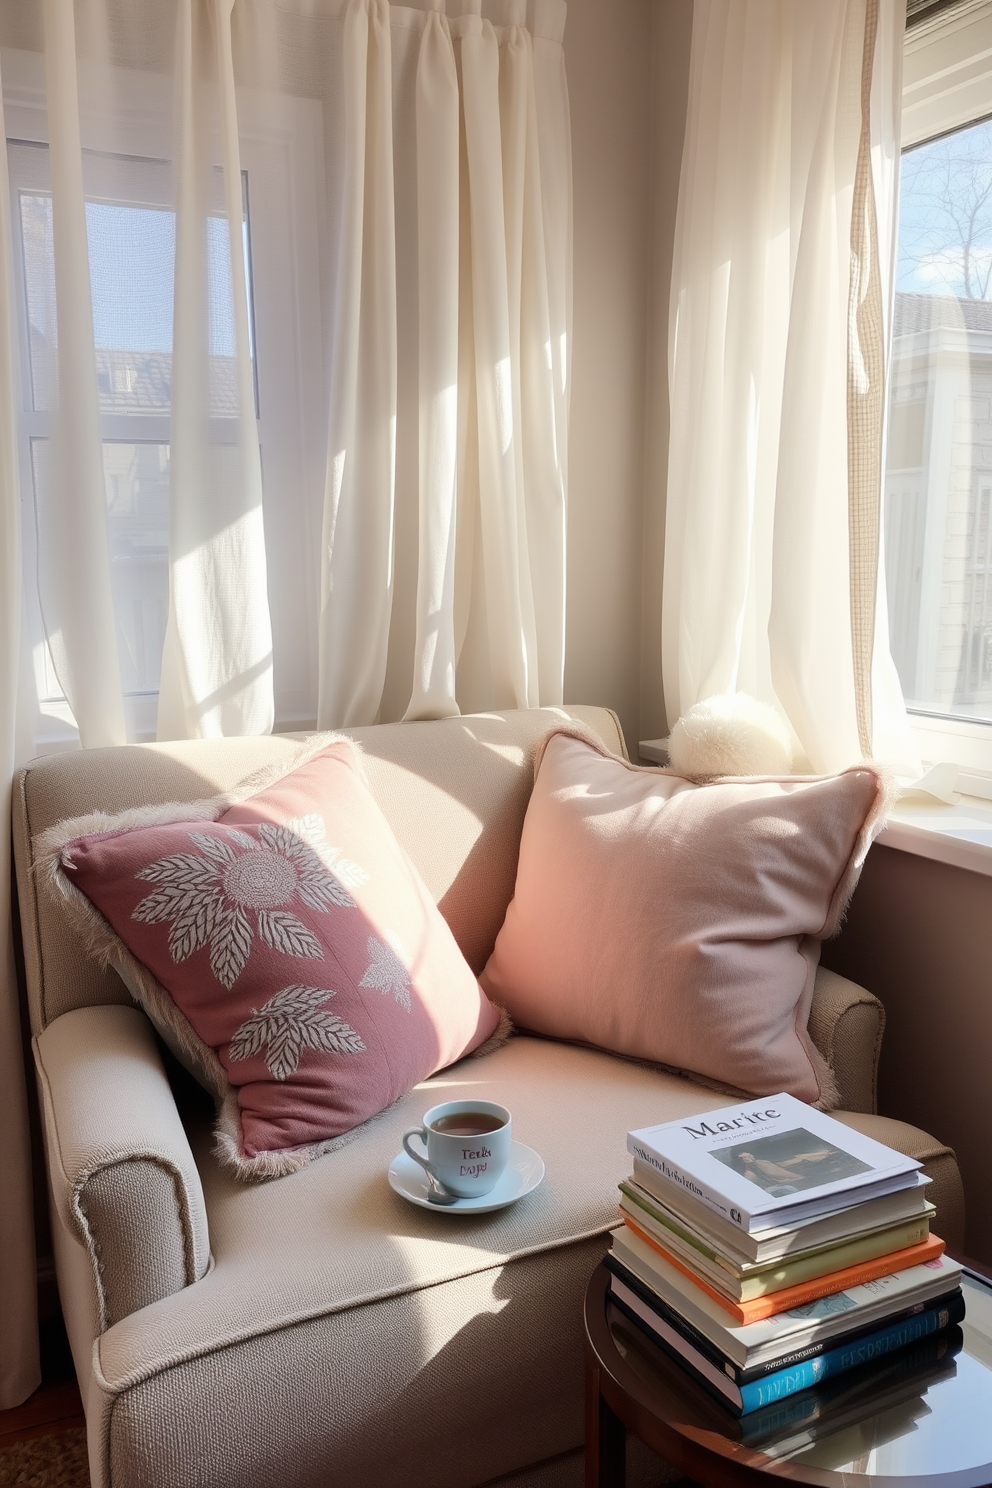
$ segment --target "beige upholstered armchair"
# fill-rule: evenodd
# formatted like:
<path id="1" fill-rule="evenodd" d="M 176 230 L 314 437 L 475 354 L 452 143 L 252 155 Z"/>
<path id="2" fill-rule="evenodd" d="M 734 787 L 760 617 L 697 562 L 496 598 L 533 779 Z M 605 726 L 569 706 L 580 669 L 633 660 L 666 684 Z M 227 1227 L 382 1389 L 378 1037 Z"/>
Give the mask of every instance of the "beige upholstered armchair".
<path id="1" fill-rule="evenodd" d="M 95 1488 L 308 1488 L 371 1485 L 561 1485 L 581 1482 L 582 1400 L 581 1300 L 616 1217 L 616 1183 L 628 1171 L 623 1139 L 628 1128 L 714 1107 L 726 1098 L 674 1074 L 587 1048 L 519 1035 L 494 1053 L 447 1068 L 363 1129 L 354 1141 L 294 1175 L 261 1184 L 240 1184 L 213 1159 L 204 1102 L 171 1076 L 153 1030 L 117 978 L 88 959 L 53 907 L 39 899 L 32 873 L 32 838 L 56 821 L 88 811 L 206 797 L 294 750 L 291 739 L 261 738 L 133 747 L 53 756 L 31 763 L 16 782 L 15 844 L 28 990 L 44 1124 L 59 1286 L 87 1414 Z M 510 898 L 536 743 L 563 716 L 580 719 L 616 751 L 625 748 L 615 717 L 605 710 L 577 707 L 358 729 L 373 790 L 477 972 L 487 959 Z M 547 1180 L 523 1205 L 468 1220 L 408 1208 L 387 1186 L 385 1172 L 403 1133 L 432 1102 L 467 1092 L 499 1099 L 513 1110 L 515 1133 L 545 1156 Z M 820 971 L 809 1031 L 836 1074 L 849 1123 L 920 1157 L 931 1174 L 942 1234 L 959 1243 L 963 1227 L 961 1185 L 952 1153 L 926 1134 L 874 1115 L 876 1066 L 885 1017 L 875 997 L 832 973 Z"/>

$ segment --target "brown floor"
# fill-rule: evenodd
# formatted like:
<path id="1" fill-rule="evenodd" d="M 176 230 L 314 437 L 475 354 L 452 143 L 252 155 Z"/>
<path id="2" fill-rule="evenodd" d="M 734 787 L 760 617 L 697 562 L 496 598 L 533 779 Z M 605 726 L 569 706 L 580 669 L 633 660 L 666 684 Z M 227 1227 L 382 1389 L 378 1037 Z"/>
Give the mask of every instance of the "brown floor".
<path id="1" fill-rule="evenodd" d="M 41 1357 L 43 1384 L 22 1406 L 0 1412 L 0 1450 L 18 1443 L 86 1425 L 71 1356 L 61 1318 L 41 1324 Z"/>
<path id="2" fill-rule="evenodd" d="M 44 1436 L 73 1427 L 83 1427 L 85 1423 L 78 1386 L 73 1382 L 44 1383 L 26 1403 L 14 1409 L 0 1412 L 0 1451 L 14 1443 Z"/>

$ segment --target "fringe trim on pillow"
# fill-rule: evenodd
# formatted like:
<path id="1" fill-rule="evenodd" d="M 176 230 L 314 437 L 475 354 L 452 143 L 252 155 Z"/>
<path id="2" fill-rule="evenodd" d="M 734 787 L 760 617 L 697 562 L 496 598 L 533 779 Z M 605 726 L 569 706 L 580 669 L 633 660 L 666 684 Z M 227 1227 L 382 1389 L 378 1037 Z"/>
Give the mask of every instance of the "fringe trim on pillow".
<path id="1" fill-rule="evenodd" d="M 894 773 L 886 767 L 867 762 L 842 773 L 847 774 L 862 771 L 872 774 L 876 781 L 876 795 L 873 805 L 865 819 L 844 873 L 836 886 L 829 910 L 819 937 L 823 939 L 832 938 L 840 930 L 863 867 L 870 846 L 883 828 L 897 796 L 897 787 Z"/>
<path id="2" fill-rule="evenodd" d="M 178 1047 L 201 1074 L 201 1081 L 218 1101 L 223 1100 L 232 1086 L 214 1049 L 200 1039 L 181 1010 L 144 964 L 130 952 L 126 945 L 87 897 L 66 877 L 62 867 L 61 848 L 51 848 L 36 859 L 35 868 L 40 884 L 50 898 L 62 906 L 72 927 L 79 935 L 86 953 L 103 968 L 115 970 L 155 1024 L 160 1023 L 168 1030 Z M 52 828 L 44 837 L 55 835 L 59 828 Z"/>
<path id="3" fill-rule="evenodd" d="M 68 845 L 80 837 L 103 833 L 119 834 L 153 826 L 217 820 L 231 806 L 243 803 L 305 764 L 332 744 L 347 743 L 354 765 L 364 780 L 360 748 L 356 741 L 335 731 L 309 737 L 289 758 L 255 771 L 229 791 L 192 802 L 172 802 L 133 808 L 111 815 L 100 810 L 57 823 L 33 839 L 33 873 L 45 898 L 61 907 L 88 955 L 102 968 L 115 971 L 154 1024 L 161 1025 L 162 1035 L 199 1073 L 200 1080 L 219 1105 L 216 1132 L 217 1151 L 223 1163 L 243 1178 L 265 1178 L 297 1171 L 316 1157 L 347 1144 L 361 1129 L 305 1147 L 245 1158 L 240 1150 L 240 1109 L 236 1092 L 214 1048 L 202 1040 L 164 987 L 132 952 L 94 905 L 65 874 L 73 859 Z"/>
<path id="4" fill-rule="evenodd" d="M 838 1108 L 841 1102 L 841 1096 L 834 1071 L 812 1041 L 805 1028 L 802 1032 L 801 1040 L 809 1058 L 820 1088 L 820 1096 L 816 1101 L 811 1103 L 815 1109 L 828 1112 Z"/>
<path id="5" fill-rule="evenodd" d="M 346 1146 L 388 1111 L 396 1101 L 345 1133 L 297 1148 L 267 1151 L 247 1158 L 241 1150 L 241 1115 L 237 1092 L 214 1048 L 201 1039 L 173 999 L 143 963 L 132 954 L 112 926 L 64 872 L 73 860 L 67 846 L 80 837 L 102 833 L 122 833 L 153 826 L 217 820 L 228 808 L 249 800 L 313 759 L 330 745 L 346 743 L 354 768 L 368 786 L 359 742 L 339 732 L 326 732 L 308 737 L 289 759 L 258 769 L 229 791 L 193 802 L 176 802 L 133 808 L 111 815 L 99 811 L 59 822 L 33 839 L 33 872 L 44 895 L 64 909 L 87 954 L 103 968 L 115 971 L 169 1044 L 198 1070 L 200 1081 L 217 1101 L 214 1150 L 221 1164 L 242 1181 L 265 1180 L 294 1173 L 318 1158 Z M 478 1057 L 502 1047 L 514 1031 L 507 1011 L 499 1007 L 500 1021 L 492 1035 L 467 1057 Z"/>
<path id="6" fill-rule="evenodd" d="M 195 821 L 215 821 L 230 807 L 244 802 L 298 769 L 332 744 L 347 744 L 361 773 L 361 753 L 357 742 L 337 731 L 312 736 L 301 745 L 290 759 L 262 767 L 248 776 L 230 791 L 190 802 L 171 802 L 128 809 L 112 815 L 99 811 L 60 821 L 33 839 L 33 872 L 44 887 L 51 889 L 51 876 L 61 868 L 62 849 L 75 838 L 102 833 L 122 833 L 145 827 Z"/>
<path id="7" fill-rule="evenodd" d="M 220 1164 L 241 1181 L 263 1181 L 297 1172 L 319 1158 L 348 1146 L 368 1129 L 381 1120 L 401 1102 L 409 1092 L 404 1092 L 380 1111 L 374 1113 L 356 1126 L 336 1136 L 293 1148 L 273 1150 L 245 1157 L 240 1148 L 240 1112 L 236 1091 L 232 1090 L 231 1095 L 222 1102 L 215 1125 L 213 1150 Z"/>
<path id="8" fill-rule="evenodd" d="M 493 1001 L 492 1005 L 500 1015 L 496 1030 L 482 1043 L 463 1057 L 472 1058 L 481 1058 L 493 1053 L 505 1045 L 514 1034 L 515 1030 L 512 1020 L 506 1009 Z"/>

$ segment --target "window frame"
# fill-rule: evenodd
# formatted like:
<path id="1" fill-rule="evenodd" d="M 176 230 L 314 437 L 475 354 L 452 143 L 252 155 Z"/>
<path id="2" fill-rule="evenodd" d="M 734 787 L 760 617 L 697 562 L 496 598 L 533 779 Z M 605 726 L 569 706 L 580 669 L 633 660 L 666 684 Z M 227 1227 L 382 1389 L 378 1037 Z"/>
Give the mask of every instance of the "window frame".
<path id="1" fill-rule="evenodd" d="M 992 0 L 966 0 L 960 5 L 933 16 L 905 33 L 904 55 L 901 153 L 992 117 Z M 915 706 L 909 710 L 910 725 L 921 756 L 927 764 L 946 761 L 959 766 L 958 789 L 965 793 L 992 799 L 992 720 L 970 719 L 931 712 Z M 890 478 L 886 461 L 885 478 Z"/>

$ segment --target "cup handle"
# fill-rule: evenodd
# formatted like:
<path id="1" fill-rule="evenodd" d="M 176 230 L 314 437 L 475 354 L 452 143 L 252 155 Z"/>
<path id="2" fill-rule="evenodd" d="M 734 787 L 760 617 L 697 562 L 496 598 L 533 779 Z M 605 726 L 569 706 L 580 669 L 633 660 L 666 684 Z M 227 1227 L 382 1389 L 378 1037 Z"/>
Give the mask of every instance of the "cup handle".
<path id="1" fill-rule="evenodd" d="M 429 1162 L 426 1156 L 417 1151 L 410 1145 L 413 1138 L 419 1138 L 426 1148 L 426 1134 L 422 1128 L 408 1130 L 403 1136 L 402 1144 L 408 1156 L 425 1169 L 432 1176 Z"/>

